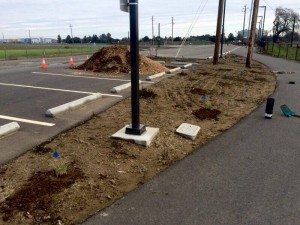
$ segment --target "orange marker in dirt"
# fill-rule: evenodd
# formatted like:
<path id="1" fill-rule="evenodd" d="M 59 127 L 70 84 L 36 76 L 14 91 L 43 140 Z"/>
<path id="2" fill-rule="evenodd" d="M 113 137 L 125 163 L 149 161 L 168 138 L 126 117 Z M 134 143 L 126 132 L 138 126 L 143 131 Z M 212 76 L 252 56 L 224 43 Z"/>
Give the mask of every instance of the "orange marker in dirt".
<path id="1" fill-rule="evenodd" d="M 69 65 L 72 66 L 74 66 L 74 62 L 72 57 L 71 55 Z"/>
<path id="2" fill-rule="evenodd" d="M 46 69 L 47 68 L 47 64 L 46 63 L 45 58 L 43 58 L 41 67 L 42 69 Z"/>

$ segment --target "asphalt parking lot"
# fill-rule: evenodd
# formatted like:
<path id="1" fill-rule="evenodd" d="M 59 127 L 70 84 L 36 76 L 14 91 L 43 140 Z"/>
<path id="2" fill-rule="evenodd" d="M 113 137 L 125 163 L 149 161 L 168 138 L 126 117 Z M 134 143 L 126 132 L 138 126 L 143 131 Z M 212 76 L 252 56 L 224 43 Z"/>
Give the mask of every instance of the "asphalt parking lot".
<path id="1" fill-rule="evenodd" d="M 0 126 L 4 125 L 11 122 L 18 122 L 21 128 L 18 132 L 5 136 L 0 139 L 0 163 L 4 163 L 23 153 L 34 146 L 46 141 L 61 132 L 89 118 L 93 115 L 98 113 L 129 95 L 129 89 L 124 91 L 120 94 L 113 94 L 109 92 L 113 87 L 130 82 L 130 76 L 126 75 L 117 77 L 103 75 L 99 77 L 85 76 L 84 73 L 79 76 L 74 76 L 74 70 L 68 69 L 68 58 L 56 63 L 57 59 L 48 59 L 55 62 L 49 64 L 47 69 L 40 69 L 40 62 L 34 60 L 25 64 L 21 62 L 10 67 L 6 65 L 0 72 L 0 103 L 2 107 L 0 109 Z M 102 93 L 102 98 L 91 102 L 75 110 L 60 114 L 53 118 L 45 117 L 46 110 L 93 94 L 95 93 Z M 81 56 L 81 63 L 84 56 Z M 80 57 L 77 58 L 79 63 Z"/>
<path id="2" fill-rule="evenodd" d="M 20 130 L 10 135 L 0 138 L 0 163 L 3 164 L 24 153 L 35 146 L 49 140 L 56 135 L 77 125 L 97 114 L 130 95 L 130 88 L 127 89 L 117 94 L 110 93 L 112 88 L 130 82 L 130 75 L 116 76 L 102 74 L 98 78 L 83 72 L 79 74 L 76 71 L 69 69 L 69 57 L 46 58 L 48 69 L 41 69 L 41 59 L 6 61 L 0 61 L 0 126 L 12 122 L 18 122 L 20 126 Z M 79 108 L 57 115 L 53 118 L 45 117 L 46 110 L 56 107 L 81 98 L 86 97 L 96 93 L 101 93 L 102 97 Z M 211 57 L 214 46 L 210 45 L 208 46 L 187 46 L 183 48 L 179 57 L 184 60 L 185 56 L 188 55 L 193 58 L 206 58 Z M 172 48 L 165 47 L 158 50 L 158 55 L 170 57 L 174 57 L 179 47 L 170 47 Z M 75 64 L 79 65 L 87 59 L 86 55 L 73 57 Z M 224 46 L 224 53 L 230 51 L 237 49 L 237 46 Z M 139 77 L 143 84 L 149 84 L 154 83 L 145 81 L 145 77 Z M 130 115 L 128 117 L 130 121 Z"/>

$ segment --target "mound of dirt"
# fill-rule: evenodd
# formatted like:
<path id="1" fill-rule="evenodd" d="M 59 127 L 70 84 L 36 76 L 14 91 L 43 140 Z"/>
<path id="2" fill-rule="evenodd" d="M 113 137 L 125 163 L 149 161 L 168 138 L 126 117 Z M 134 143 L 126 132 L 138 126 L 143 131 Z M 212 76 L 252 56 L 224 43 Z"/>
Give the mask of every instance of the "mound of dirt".
<path id="1" fill-rule="evenodd" d="M 81 65 L 77 66 L 76 69 L 95 72 L 114 73 L 114 74 L 119 73 L 130 73 L 130 52 L 128 46 L 117 45 L 106 47 L 101 49 L 97 52 L 93 54 L 91 58 L 86 61 Z M 169 70 L 163 66 L 159 63 L 152 60 L 146 57 L 147 56 L 140 55 L 139 59 L 140 73 L 142 75 L 146 75 L 159 73 Z"/>

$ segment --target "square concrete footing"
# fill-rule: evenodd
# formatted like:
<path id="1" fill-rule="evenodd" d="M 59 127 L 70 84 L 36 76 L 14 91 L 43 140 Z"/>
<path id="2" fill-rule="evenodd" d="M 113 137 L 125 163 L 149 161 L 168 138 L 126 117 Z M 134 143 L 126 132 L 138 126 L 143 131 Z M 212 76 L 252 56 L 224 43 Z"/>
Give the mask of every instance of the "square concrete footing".
<path id="1" fill-rule="evenodd" d="M 158 133 L 159 132 L 159 128 L 146 127 L 146 131 L 140 135 L 130 135 L 125 133 L 126 129 L 129 125 L 127 125 L 110 137 L 115 138 L 126 140 L 131 140 L 135 142 L 137 144 L 145 146 L 150 146 L 151 143 L 154 138 Z"/>
<path id="2" fill-rule="evenodd" d="M 177 129 L 176 132 L 185 137 L 193 140 L 195 139 L 197 135 L 201 128 L 198 126 L 186 123 L 182 123 Z"/>

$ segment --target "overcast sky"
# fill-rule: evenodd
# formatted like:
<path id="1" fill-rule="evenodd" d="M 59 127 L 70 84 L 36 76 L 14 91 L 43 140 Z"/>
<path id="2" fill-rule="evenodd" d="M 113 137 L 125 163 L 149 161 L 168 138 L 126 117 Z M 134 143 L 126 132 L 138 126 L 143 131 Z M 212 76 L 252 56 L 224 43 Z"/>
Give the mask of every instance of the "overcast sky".
<path id="1" fill-rule="evenodd" d="M 119 0 L 50 0 L 0 0 L 0 32 L 3 32 L 5 38 L 17 38 L 28 37 L 30 32 L 32 37 L 48 37 L 56 39 L 59 33 L 64 39 L 70 32 L 70 24 L 72 24 L 74 36 L 82 37 L 94 34 L 111 33 L 113 38 L 118 38 L 127 37 L 129 26 L 129 13 L 121 12 L 119 8 Z M 148 36 L 152 36 L 151 17 L 154 16 L 154 30 L 156 36 L 158 32 L 158 23 L 161 23 L 161 36 L 171 36 L 171 18 L 174 17 L 174 36 L 185 36 L 187 33 L 191 24 L 197 20 L 190 34 L 192 35 L 215 34 L 218 5 L 219 0 L 139 0 L 139 17 L 140 37 Z M 235 33 L 243 28 L 243 7 L 247 4 L 248 8 L 245 27 L 248 28 L 249 13 L 252 0 L 227 0 L 226 19 L 225 32 L 228 36 L 229 32 Z M 291 8 L 300 14 L 300 5 L 299 0 L 260 0 L 260 6 L 267 5 L 265 30 L 271 30 L 275 12 L 273 11 L 278 7 Z M 262 7 L 259 12 L 259 15 L 263 15 Z"/>

